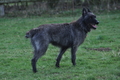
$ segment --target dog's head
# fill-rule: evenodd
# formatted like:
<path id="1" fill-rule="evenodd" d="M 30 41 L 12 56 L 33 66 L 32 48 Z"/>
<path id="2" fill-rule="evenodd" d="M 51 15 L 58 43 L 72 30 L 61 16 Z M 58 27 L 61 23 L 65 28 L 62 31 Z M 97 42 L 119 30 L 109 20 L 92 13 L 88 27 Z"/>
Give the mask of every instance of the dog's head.
<path id="1" fill-rule="evenodd" d="M 85 24 L 85 26 L 86 24 L 88 28 L 89 27 L 91 29 L 96 29 L 98 27 L 96 25 L 100 24 L 99 23 L 99 22 L 96 18 L 96 17 L 89 9 L 83 8 L 82 13 L 83 21 Z"/>

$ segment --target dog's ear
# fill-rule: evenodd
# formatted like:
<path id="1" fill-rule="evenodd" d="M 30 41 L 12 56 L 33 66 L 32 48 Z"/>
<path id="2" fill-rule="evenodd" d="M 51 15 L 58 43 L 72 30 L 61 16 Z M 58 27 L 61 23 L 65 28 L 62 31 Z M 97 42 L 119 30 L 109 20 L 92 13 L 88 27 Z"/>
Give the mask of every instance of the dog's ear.
<path id="1" fill-rule="evenodd" d="M 88 12 L 92 12 L 88 9 L 87 7 Z"/>
<path id="2" fill-rule="evenodd" d="M 86 8 L 83 8 L 82 13 L 83 17 L 84 16 L 88 13 L 87 12 Z"/>

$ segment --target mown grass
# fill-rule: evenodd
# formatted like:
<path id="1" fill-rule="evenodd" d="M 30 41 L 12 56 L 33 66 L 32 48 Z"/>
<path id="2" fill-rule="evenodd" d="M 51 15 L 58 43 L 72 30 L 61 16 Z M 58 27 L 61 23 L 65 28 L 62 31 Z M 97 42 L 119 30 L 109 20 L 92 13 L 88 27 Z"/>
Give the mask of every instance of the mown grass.
<path id="1" fill-rule="evenodd" d="M 61 63 L 61 67 L 56 69 L 55 64 L 55 60 L 58 54 L 59 50 L 60 49 L 49 44 L 49 47 L 45 55 L 41 58 L 38 60 L 37 65 L 38 72 L 34 74 L 32 71 L 31 67 L 31 63 L 30 61 L 33 55 L 32 52 L 32 48 L 30 44 L 30 41 L 24 38 L 26 31 L 31 30 L 29 29 L 34 28 L 42 24 L 57 23 L 61 23 L 70 22 L 75 20 L 78 19 L 78 15 L 77 17 L 53 17 L 45 18 L 41 17 L 21 18 L 0 18 L 0 80 L 120 80 L 120 29 L 120 18 L 119 13 L 115 13 L 117 14 L 106 14 L 98 15 L 98 17 L 97 17 L 100 22 L 97 29 L 92 31 L 88 34 L 86 39 L 84 43 L 80 46 L 77 52 L 77 61 L 76 59 L 77 64 L 74 68 L 71 63 L 70 58 L 70 50 L 69 50 L 64 54 Z M 110 51 L 102 51 L 88 50 L 84 48 L 108 48 L 113 49 Z"/>

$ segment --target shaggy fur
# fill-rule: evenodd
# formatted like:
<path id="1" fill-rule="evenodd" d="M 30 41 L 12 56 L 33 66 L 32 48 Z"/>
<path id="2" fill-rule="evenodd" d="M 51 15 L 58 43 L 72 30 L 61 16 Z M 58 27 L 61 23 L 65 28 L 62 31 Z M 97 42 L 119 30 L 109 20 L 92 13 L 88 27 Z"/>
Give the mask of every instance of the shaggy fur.
<path id="1" fill-rule="evenodd" d="M 56 46 L 60 47 L 60 52 L 56 60 L 56 67 L 59 67 L 59 64 L 63 54 L 68 48 L 71 48 L 71 61 L 73 65 L 76 65 L 75 61 L 76 59 L 76 53 L 77 49 L 79 46 L 79 45 L 83 43 L 84 39 L 85 39 L 88 32 L 90 32 L 91 29 L 96 29 L 96 27 L 98 26 L 94 25 L 100 23 L 96 20 L 96 16 L 88 9 L 83 8 L 82 14 L 82 18 L 81 16 L 77 21 L 69 23 L 57 24 L 48 24 L 42 25 L 37 28 L 32 29 L 26 33 L 26 38 L 30 38 L 31 40 L 31 42 L 34 48 L 34 55 L 32 60 L 31 61 L 32 66 L 33 70 L 33 72 L 37 72 L 36 67 L 36 63 L 39 58 L 43 55 L 44 55 L 48 47 L 49 43 L 50 43 Z"/>

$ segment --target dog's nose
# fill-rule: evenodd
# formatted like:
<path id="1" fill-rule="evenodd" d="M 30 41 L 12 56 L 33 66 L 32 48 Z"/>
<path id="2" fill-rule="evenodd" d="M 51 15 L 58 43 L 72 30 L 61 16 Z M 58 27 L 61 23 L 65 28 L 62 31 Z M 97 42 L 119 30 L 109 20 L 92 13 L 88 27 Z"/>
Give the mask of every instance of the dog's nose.
<path id="1" fill-rule="evenodd" d="M 99 24 L 99 21 L 97 21 L 96 24 Z"/>

